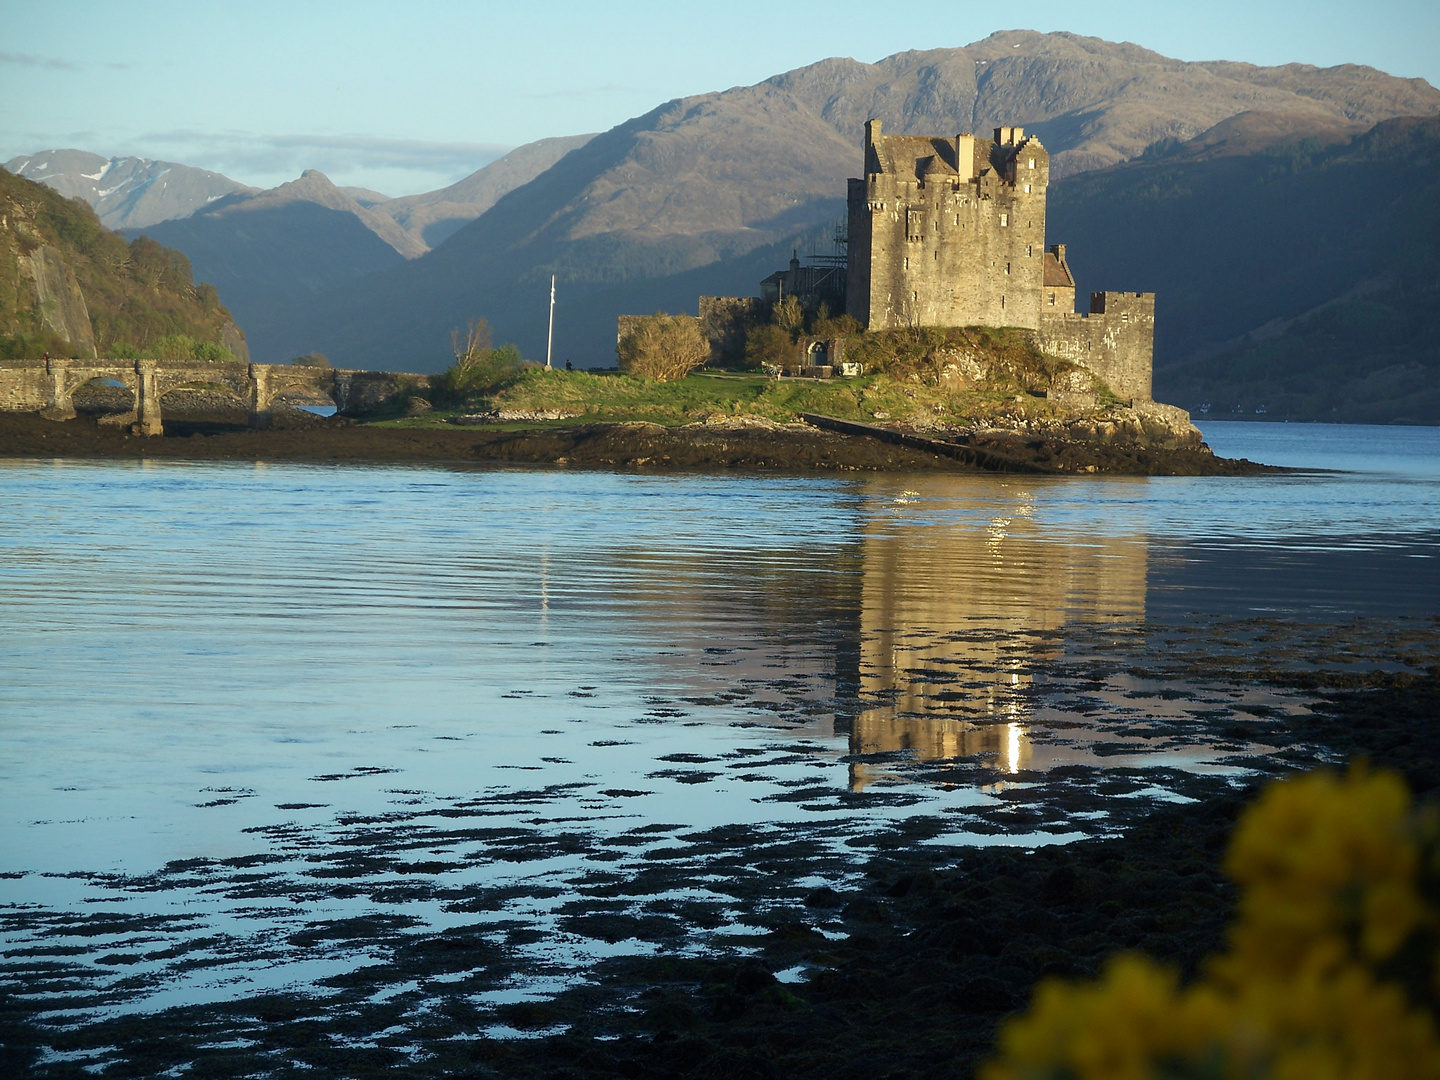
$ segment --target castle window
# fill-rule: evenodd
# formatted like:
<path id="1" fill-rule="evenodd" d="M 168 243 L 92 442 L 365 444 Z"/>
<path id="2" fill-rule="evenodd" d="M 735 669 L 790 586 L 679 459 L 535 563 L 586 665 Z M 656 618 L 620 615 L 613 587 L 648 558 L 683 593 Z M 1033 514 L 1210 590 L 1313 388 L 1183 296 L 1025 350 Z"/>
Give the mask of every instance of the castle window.
<path id="1" fill-rule="evenodd" d="M 1008 227 L 1008 214 L 1002 213 L 1000 216 L 1000 223 L 999 221 L 1001 227 Z"/>
<path id="2" fill-rule="evenodd" d="M 1031 193 L 1031 184 L 1024 184 L 1024 192 L 1028 194 Z"/>
<path id="3" fill-rule="evenodd" d="M 1036 168 L 1035 159 L 1032 157 L 1028 159 L 1028 168 L 1032 170 Z"/>
<path id="4" fill-rule="evenodd" d="M 908 256 L 903 259 L 903 269 L 907 271 L 910 267 L 910 260 Z"/>
<path id="5" fill-rule="evenodd" d="M 1008 261 L 1005 268 L 1005 272 L 1008 276 L 1011 272 L 1011 265 Z"/>
<path id="6" fill-rule="evenodd" d="M 908 238 L 913 240 L 921 238 L 923 231 L 923 212 L 918 210 L 909 210 L 907 213 L 907 232 Z"/>
<path id="7" fill-rule="evenodd" d="M 1048 297 L 1048 302 L 1049 306 L 1056 306 L 1056 294 L 1052 293 Z"/>
<path id="8" fill-rule="evenodd" d="M 1000 297 L 1001 305 L 1002 311 L 1005 307 L 1006 303 L 1004 294 Z"/>
<path id="9" fill-rule="evenodd" d="M 1129 321 L 1129 312 L 1125 312 L 1121 314 L 1121 321 L 1128 323 Z"/>
<path id="10" fill-rule="evenodd" d="M 1031 258 L 1032 254 L 1032 249 L 1033 251 L 1032 245 L 1026 245 L 1026 256 Z"/>

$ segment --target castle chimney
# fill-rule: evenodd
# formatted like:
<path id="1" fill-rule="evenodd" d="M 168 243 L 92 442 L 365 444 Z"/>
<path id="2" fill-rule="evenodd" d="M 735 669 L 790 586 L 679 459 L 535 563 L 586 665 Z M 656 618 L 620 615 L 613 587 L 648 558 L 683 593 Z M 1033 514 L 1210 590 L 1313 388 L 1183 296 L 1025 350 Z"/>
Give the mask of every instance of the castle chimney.
<path id="1" fill-rule="evenodd" d="M 973 178 L 975 174 L 974 163 L 974 134 L 957 134 L 956 139 L 957 163 L 957 170 L 960 181 L 967 181 Z"/>
<path id="2" fill-rule="evenodd" d="M 879 158 L 875 148 L 881 138 L 882 122 L 878 119 L 871 118 L 865 122 L 864 170 L 867 174 L 881 172 Z"/>

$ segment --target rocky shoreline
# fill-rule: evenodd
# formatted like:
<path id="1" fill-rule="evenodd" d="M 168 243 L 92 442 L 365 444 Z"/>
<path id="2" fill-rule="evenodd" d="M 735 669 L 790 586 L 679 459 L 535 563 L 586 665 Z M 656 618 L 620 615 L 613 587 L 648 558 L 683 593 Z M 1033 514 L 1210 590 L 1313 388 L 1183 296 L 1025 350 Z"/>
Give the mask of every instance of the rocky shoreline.
<path id="1" fill-rule="evenodd" d="M 81 1075 L 84 1062 L 109 1057 L 107 1075 L 151 1076 L 188 1068 L 215 1077 L 252 1075 L 468 1077 L 936 1077 L 969 1076 L 992 1053 L 997 1025 L 1027 1003 L 1037 981 L 1050 976 L 1089 978 L 1119 950 L 1137 949 L 1190 975 L 1222 943 L 1236 894 L 1220 868 L 1235 819 L 1262 783 L 1279 772 L 1358 757 L 1401 772 L 1421 798 L 1440 789 L 1440 680 L 1414 670 L 1433 654 L 1434 625 L 1428 621 L 1371 650 L 1409 655 L 1406 671 L 1278 673 L 1273 655 L 1233 656 L 1230 678 L 1310 687 L 1315 704 L 1300 715 L 1257 712 L 1223 721 L 1228 738 L 1284 747 L 1253 759 L 1253 770 L 1236 776 L 1191 775 L 1176 792 L 1185 802 L 1123 798 L 1146 783 L 1148 772 L 1116 773 L 1096 795 L 1113 805 L 1115 834 L 1030 850 L 1001 844 L 960 849 L 930 846 L 935 822 L 923 816 L 903 820 L 863 848 L 825 857 L 805 835 L 777 837 L 729 827 L 686 838 L 763 930 L 738 948 L 699 952 L 673 948 L 601 961 L 587 979 L 549 998 L 479 1006 L 488 975 L 511 973 L 505 950 L 475 924 L 418 936 L 360 918 L 315 927 L 316 941 L 353 936 L 375 948 L 374 963 L 325 981 L 324 994 L 272 991 L 229 1002 L 125 1013 L 65 1031 L 35 1024 L 31 994 L 68 985 L 64 967 L 40 963 L 15 997 L 0 988 L 0 1071 L 39 1076 Z M 658 928 L 621 911 L 636 894 L 670 895 L 684 880 L 671 850 L 639 879 L 598 881 L 573 917 L 605 941 L 654 936 Z M 1177 647 L 1151 675 L 1213 669 L 1217 636 L 1228 641 L 1247 626 L 1226 626 Z M 819 858 L 849 858 L 864 870 L 857 884 L 839 890 L 804 884 Z M 1019 786 L 1003 794 L 1012 825 L 1036 820 L 1046 809 Z M 188 862 L 138 886 L 149 890 L 202 872 Z M 494 911 L 497 899 L 481 893 L 449 905 L 458 912 Z M 337 873 L 352 859 L 385 859 L 387 851 L 363 847 L 337 855 Z M 124 932 L 116 913 L 95 912 L 93 933 Z M 675 920 L 705 919 L 700 909 L 669 901 Z M 1296 655 L 1328 644 L 1302 634 L 1290 642 Z M 422 883 L 394 882 L 432 903 Z M 426 987 L 438 1007 L 416 1010 Z M 412 838 L 398 835 L 396 852 L 410 854 Z M 1268 640 L 1284 626 L 1251 626 Z"/>
<path id="2" fill-rule="evenodd" d="M 1005 471 L 1046 474 L 1185 475 L 1249 475 L 1280 470 L 1251 462 L 1216 457 L 1196 439 L 1185 444 L 1158 431 L 1080 432 L 999 428 L 949 433 L 877 427 L 867 433 L 745 418 L 723 417 L 676 427 L 640 422 L 534 426 L 379 426 L 337 417 L 325 419 L 297 409 L 277 409 L 274 427 L 252 432 L 228 413 L 167 414 L 163 438 L 133 436 L 100 413 L 57 424 L 32 414 L 0 414 L 0 457 L 393 462 L 484 462 L 547 463 L 597 467 L 779 470 L 788 471 Z"/>

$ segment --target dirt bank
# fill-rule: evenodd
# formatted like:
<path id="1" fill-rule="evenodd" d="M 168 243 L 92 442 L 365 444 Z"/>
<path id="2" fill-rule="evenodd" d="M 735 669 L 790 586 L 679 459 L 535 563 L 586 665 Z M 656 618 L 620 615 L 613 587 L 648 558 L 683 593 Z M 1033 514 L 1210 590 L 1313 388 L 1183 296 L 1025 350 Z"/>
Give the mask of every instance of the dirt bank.
<path id="1" fill-rule="evenodd" d="M 143 438 L 85 416 L 60 424 L 29 414 L 0 414 L 0 458 L 139 458 L 386 462 L 498 462 L 555 463 L 610 467 L 786 470 L 961 471 L 985 470 L 1059 474 L 1100 473 L 1127 475 L 1246 475 L 1274 470 L 1251 462 L 1217 458 L 1205 450 L 1144 448 L 995 433 L 939 441 L 920 438 L 892 440 L 799 424 L 741 423 L 668 427 L 643 423 L 610 423 L 511 430 L 453 426 L 384 427 L 293 412 L 281 415 L 272 429 L 251 432 L 227 417 L 167 418 L 164 437 Z"/>

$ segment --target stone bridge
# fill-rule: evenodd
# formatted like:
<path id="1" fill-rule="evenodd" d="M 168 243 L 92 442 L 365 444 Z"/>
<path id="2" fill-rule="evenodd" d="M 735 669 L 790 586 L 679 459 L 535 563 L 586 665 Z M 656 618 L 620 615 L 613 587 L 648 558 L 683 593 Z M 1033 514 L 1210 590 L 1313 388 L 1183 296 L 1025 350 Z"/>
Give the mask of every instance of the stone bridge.
<path id="1" fill-rule="evenodd" d="M 35 412 L 57 421 L 76 417 L 72 395 L 81 387 L 95 380 L 113 380 L 131 389 L 135 399 L 132 411 L 114 418 L 111 423 L 130 423 L 135 434 L 162 435 L 161 400 L 167 392 L 183 386 L 221 387 L 232 391 L 248 408 L 251 427 L 266 427 L 270 424 L 272 406 L 277 396 L 291 391 L 330 398 L 341 413 L 378 406 L 399 389 L 402 382 L 425 383 L 423 377 L 301 366 L 161 360 L 52 359 L 0 361 L 0 411 Z"/>

